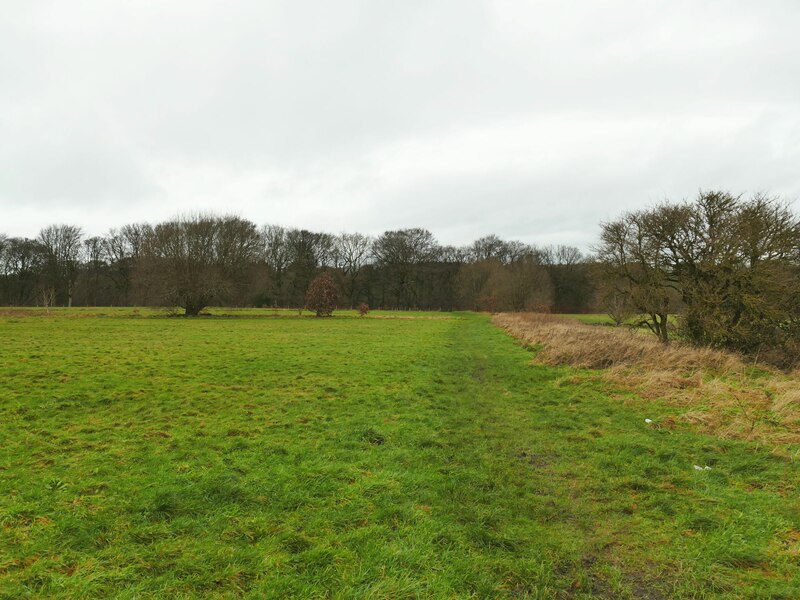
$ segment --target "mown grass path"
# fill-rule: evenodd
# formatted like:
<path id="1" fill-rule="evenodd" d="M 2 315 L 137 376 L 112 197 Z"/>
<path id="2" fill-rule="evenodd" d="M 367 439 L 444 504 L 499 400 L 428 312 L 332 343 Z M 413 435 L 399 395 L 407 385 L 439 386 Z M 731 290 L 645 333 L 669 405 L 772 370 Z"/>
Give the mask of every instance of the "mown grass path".
<path id="1" fill-rule="evenodd" d="M 663 408 L 651 403 L 614 400 L 590 383 L 573 384 L 570 371 L 530 365 L 531 354 L 482 316 L 465 314 L 446 318 L 273 318 L 198 319 L 68 316 L 0 318 L 0 597 L 128 598 L 291 597 L 380 598 L 524 597 L 545 598 L 799 597 L 800 515 L 797 466 L 746 443 L 651 428 L 643 420 Z"/>

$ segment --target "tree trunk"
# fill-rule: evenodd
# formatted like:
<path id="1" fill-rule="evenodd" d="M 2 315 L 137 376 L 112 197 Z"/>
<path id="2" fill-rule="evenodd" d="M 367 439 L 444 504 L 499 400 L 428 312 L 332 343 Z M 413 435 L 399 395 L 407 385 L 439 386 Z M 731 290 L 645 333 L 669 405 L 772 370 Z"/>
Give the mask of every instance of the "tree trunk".
<path id="1" fill-rule="evenodd" d="M 201 311 L 204 307 L 202 306 L 190 304 L 185 305 L 185 316 L 190 317 L 194 317 L 198 316 Z"/>
<path id="2" fill-rule="evenodd" d="M 668 326 L 667 328 L 668 320 L 668 314 L 661 314 L 663 315 L 658 315 L 658 319 L 657 323 L 658 327 L 658 336 L 661 341 L 666 344 L 669 343 Z"/>

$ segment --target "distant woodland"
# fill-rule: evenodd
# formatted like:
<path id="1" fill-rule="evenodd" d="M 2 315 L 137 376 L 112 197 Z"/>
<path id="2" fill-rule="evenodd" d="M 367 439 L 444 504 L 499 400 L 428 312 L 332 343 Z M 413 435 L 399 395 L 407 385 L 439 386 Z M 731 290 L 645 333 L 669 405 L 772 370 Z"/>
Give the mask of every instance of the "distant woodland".
<path id="1" fill-rule="evenodd" d="M 586 312 L 594 308 L 589 261 L 576 247 L 537 247 L 488 235 L 465 247 L 442 246 L 429 230 L 417 228 L 388 231 L 375 238 L 357 233 L 332 234 L 270 225 L 259 227 L 247 220 L 230 216 L 197 215 L 155 224 L 129 224 L 99 237 L 85 237 L 79 226 L 53 225 L 43 228 L 35 239 L 0 237 L 0 303 L 7 305 L 106 306 L 135 305 L 178 306 L 195 315 L 208 305 L 302 308 L 309 283 L 321 272 L 330 272 L 338 283 L 340 307 L 354 307 L 364 302 L 371 307 L 388 309 Z"/>
<path id="2" fill-rule="evenodd" d="M 796 365 L 800 351 L 800 220 L 787 202 L 760 194 L 747 198 L 720 191 L 701 192 L 694 201 L 668 202 L 626 214 L 600 225 L 600 236 L 591 256 L 572 246 L 537 246 L 489 235 L 461 247 L 441 245 L 432 232 L 421 228 L 392 230 L 375 237 L 354 233 L 333 234 L 272 225 L 261 226 L 237 216 L 193 215 L 155 224 L 130 224 L 98 237 L 86 237 L 79 227 L 61 224 L 44 227 L 34 239 L 0 236 L 0 303 L 7 305 L 92 306 L 144 305 L 177 307 L 190 317 L 213 305 L 303 308 L 310 284 L 323 273 L 334 281 L 338 306 L 392 309 L 559 312 L 564 313 L 606 312 L 615 322 L 647 327 L 665 344 L 675 337 L 703 346 L 721 347 L 784 367 Z"/>

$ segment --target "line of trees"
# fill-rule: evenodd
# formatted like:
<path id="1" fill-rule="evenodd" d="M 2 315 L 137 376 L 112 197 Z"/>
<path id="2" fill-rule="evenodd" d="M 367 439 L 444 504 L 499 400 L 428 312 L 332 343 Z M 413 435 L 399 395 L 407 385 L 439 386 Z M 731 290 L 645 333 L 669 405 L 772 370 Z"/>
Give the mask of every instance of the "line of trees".
<path id="1" fill-rule="evenodd" d="M 430 231 L 420 228 L 394 230 L 372 237 L 357 233 L 332 234 L 273 225 L 259 226 L 241 217 L 204 215 L 183 217 L 156 224 L 131 224 L 96 237 L 85 237 L 79 227 L 55 224 L 42 229 L 36 239 L 0 237 L 0 305 L 150 305 L 179 307 L 192 316 L 210 305 L 219 305 L 303 308 L 310 283 L 323 272 L 335 281 L 339 306 L 394 309 L 571 312 L 607 312 L 619 323 L 635 317 L 666 343 L 676 335 L 695 344 L 729 349 L 783 366 L 795 365 L 800 357 L 800 221 L 786 202 L 760 194 L 747 199 L 722 191 L 701 192 L 694 202 L 665 203 L 603 223 L 595 256 L 587 256 L 570 246 L 538 247 L 489 235 L 461 247 L 441 245 Z"/>
<path id="2" fill-rule="evenodd" d="M 537 247 L 488 235 L 465 247 L 442 246 L 431 232 L 421 227 L 388 231 L 376 237 L 355 233 L 330 234 L 274 225 L 260 226 L 236 216 L 193 215 L 155 224 L 130 224 L 100 236 L 86 237 L 76 225 L 54 225 L 44 228 L 35 239 L 0 237 L 0 305 L 149 305 L 181 307 L 187 315 L 196 315 L 206 306 L 224 304 L 235 306 L 303 307 L 310 282 L 322 272 L 329 272 L 339 286 L 339 305 L 351 308 L 363 303 L 375 308 L 408 309 L 535 310 L 539 311 L 580 312 L 595 310 L 590 262 L 576 247 Z"/>

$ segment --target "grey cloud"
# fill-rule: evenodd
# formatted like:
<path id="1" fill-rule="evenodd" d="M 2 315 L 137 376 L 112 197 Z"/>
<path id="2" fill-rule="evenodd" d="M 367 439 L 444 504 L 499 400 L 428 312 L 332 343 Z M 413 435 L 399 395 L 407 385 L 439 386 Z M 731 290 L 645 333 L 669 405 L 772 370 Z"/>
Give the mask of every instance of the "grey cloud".
<path id="1" fill-rule="evenodd" d="M 626 209 L 715 187 L 745 192 L 767 190 L 793 199 L 800 194 L 800 81 L 795 56 L 800 55 L 800 7 L 794 2 L 699 2 L 458 0 L 398 2 L 279 2 L 187 0 L 123 3 L 86 0 L 73 3 L 49 1 L 9 2 L 0 29 L 0 232 L 30 235 L 56 215 L 95 232 L 133 220 L 155 220 L 191 209 L 234 211 L 257 221 L 370 232 L 411 225 L 431 228 L 444 242 L 463 243 L 488 232 L 532 242 L 565 242 L 590 247 L 600 221 Z"/>

